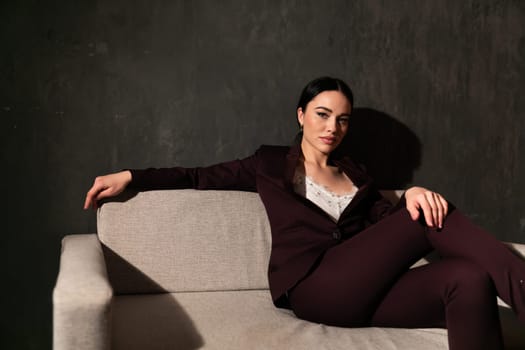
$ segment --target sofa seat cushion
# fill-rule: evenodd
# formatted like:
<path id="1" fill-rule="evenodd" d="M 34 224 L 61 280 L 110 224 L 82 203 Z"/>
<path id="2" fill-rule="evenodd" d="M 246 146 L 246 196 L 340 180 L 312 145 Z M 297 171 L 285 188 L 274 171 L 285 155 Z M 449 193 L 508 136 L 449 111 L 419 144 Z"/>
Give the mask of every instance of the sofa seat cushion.
<path id="1" fill-rule="evenodd" d="M 296 318 L 291 311 L 274 308 L 268 290 L 253 290 L 249 291 L 197 292 L 115 296 L 113 306 L 112 341 L 113 349 L 266 349 L 376 349 L 387 350 L 401 349 L 405 350 L 416 349 L 447 349 L 447 334 L 445 329 L 344 328 L 332 327 L 305 321 Z"/>

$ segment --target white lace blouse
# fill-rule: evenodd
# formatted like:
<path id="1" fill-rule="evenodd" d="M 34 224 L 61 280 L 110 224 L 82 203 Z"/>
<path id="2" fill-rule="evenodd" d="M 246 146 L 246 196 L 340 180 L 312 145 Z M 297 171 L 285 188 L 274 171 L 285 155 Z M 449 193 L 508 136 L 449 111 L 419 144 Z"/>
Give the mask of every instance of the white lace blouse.
<path id="1" fill-rule="evenodd" d="M 308 199 L 322 209 L 336 222 L 344 210 L 354 197 L 358 189 L 354 184 L 351 192 L 343 194 L 337 194 L 331 191 L 324 186 L 313 181 L 313 179 L 305 175 L 303 171 L 297 169 L 295 173 L 293 182 L 294 186 L 294 191 L 298 194 Z"/>

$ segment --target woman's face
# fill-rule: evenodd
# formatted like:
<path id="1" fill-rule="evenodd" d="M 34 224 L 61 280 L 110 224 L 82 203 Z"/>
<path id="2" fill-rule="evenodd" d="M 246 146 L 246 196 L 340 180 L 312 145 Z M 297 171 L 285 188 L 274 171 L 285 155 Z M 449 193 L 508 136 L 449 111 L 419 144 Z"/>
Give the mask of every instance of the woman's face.
<path id="1" fill-rule="evenodd" d="M 297 113 L 299 124 L 303 126 L 303 134 L 302 147 L 308 147 L 327 155 L 335 149 L 339 145 L 346 134 L 348 129 L 348 123 L 352 107 L 344 94 L 339 91 L 325 91 L 319 94 L 308 103 L 305 110 L 298 108 Z"/>

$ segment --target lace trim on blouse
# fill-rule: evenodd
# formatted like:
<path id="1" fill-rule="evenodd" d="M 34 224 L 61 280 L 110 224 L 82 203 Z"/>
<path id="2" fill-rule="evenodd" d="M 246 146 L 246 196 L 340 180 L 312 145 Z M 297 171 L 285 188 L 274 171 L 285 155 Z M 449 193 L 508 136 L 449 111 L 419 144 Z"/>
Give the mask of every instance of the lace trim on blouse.
<path id="1" fill-rule="evenodd" d="M 337 222 L 342 213 L 354 197 L 358 189 L 354 184 L 351 192 L 343 194 L 336 194 L 324 186 L 315 182 L 311 177 L 307 176 L 301 171 L 297 170 L 294 176 L 293 182 L 294 186 L 294 191 L 298 194 L 306 198 L 315 204 L 327 213 L 331 217 L 333 221 Z"/>

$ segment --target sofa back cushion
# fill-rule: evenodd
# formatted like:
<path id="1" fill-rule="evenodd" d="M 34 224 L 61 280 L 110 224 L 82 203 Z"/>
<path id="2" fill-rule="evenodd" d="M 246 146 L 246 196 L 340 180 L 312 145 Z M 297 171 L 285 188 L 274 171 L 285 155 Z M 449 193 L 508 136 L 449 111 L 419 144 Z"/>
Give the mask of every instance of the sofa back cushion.
<path id="1" fill-rule="evenodd" d="M 121 196 L 103 204 L 97 214 L 98 235 L 104 250 L 110 280 L 117 294 L 162 292 L 261 289 L 268 288 L 267 271 L 271 242 L 270 230 L 265 210 L 257 193 L 225 191 L 169 190 L 171 191 L 126 192 Z"/>

